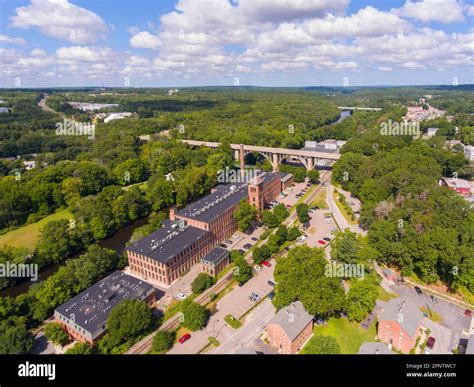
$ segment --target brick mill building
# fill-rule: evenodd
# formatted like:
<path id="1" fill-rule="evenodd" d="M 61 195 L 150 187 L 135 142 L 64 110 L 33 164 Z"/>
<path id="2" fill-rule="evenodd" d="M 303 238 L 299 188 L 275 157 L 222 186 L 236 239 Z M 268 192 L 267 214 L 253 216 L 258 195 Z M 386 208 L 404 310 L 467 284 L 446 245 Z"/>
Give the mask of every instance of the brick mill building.
<path id="1" fill-rule="evenodd" d="M 124 300 L 130 300 L 135 299 L 146 302 L 149 307 L 154 303 L 156 298 L 156 291 L 151 285 L 117 270 L 108 276 L 69 300 L 55 309 L 54 313 L 55 321 L 61 324 L 63 328 L 69 335 L 72 339 L 92 344 L 105 334 L 107 321 L 109 315 L 112 309 Z"/>
<path id="2" fill-rule="evenodd" d="M 312 335 L 313 323 L 313 317 L 305 309 L 300 301 L 297 301 L 284 308 L 280 309 L 277 313 L 269 322 L 267 326 L 267 334 L 270 345 L 277 349 L 280 354 L 294 354 L 298 352 Z"/>
<path id="3" fill-rule="evenodd" d="M 216 247 L 207 254 L 201 259 L 201 271 L 210 275 L 214 277 L 220 273 L 230 262 L 229 251 L 221 247 Z"/>
<path id="4" fill-rule="evenodd" d="M 421 311 L 414 305 L 399 298 L 388 301 L 385 306 L 378 322 L 378 339 L 386 344 L 407 355 L 415 345 L 420 330 L 420 326 L 423 315 Z"/>
<path id="5" fill-rule="evenodd" d="M 238 229 L 237 222 L 233 219 L 233 214 L 242 199 L 255 198 L 255 204 L 251 199 L 249 203 L 260 209 L 279 195 L 283 188 L 292 184 L 292 179 L 279 172 L 262 174 L 249 184 L 243 183 L 220 185 L 214 188 L 210 194 L 193 203 L 186 206 L 179 210 L 170 209 L 170 219 L 165 221 L 162 227 L 150 235 L 127 247 L 127 251 L 130 274 L 138 276 L 152 283 L 163 286 L 169 286 L 213 249 L 231 236 Z M 222 267 L 216 267 L 216 272 L 222 270 Z M 285 181 L 282 185 L 282 177 Z"/>

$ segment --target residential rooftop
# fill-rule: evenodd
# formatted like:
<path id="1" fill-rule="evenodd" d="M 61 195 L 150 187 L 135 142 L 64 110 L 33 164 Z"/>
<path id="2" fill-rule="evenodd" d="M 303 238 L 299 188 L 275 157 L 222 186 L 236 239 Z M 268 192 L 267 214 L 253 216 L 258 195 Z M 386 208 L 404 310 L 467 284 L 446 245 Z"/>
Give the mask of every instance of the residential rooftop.
<path id="1" fill-rule="evenodd" d="M 274 317 L 270 320 L 268 324 L 275 324 L 280 326 L 291 341 L 295 340 L 298 336 L 308 324 L 312 321 L 313 317 L 306 311 L 303 305 L 300 301 L 296 301 L 285 307 L 279 310 Z"/>
<path id="2" fill-rule="evenodd" d="M 391 350 L 387 347 L 387 345 L 381 342 L 364 342 L 361 346 L 358 352 L 358 354 L 393 354 Z"/>
<path id="3" fill-rule="evenodd" d="M 81 328 L 92 336 L 97 335 L 103 332 L 109 315 L 112 309 L 124 300 L 129 299 L 131 300 L 136 299 L 143 300 L 154 290 L 152 286 L 142 281 L 117 270 L 100 281 L 96 283 L 68 301 L 55 309 L 55 313 L 58 313 L 66 318 L 66 322 L 74 324 Z"/>
<path id="4" fill-rule="evenodd" d="M 442 177 L 443 181 L 447 184 L 448 187 L 453 188 L 464 188 L 469 189 L 472 187 L 471 186 L 468 180 L 458 178 L 454 178 Z"/>
<path id="5" fill-rule="evenodd" d="M 387 302 L 379 319 L 379 321 L 394 321 L 398 322 L 403 329 L 412 337 L 415 335 L 420 324 L 423 314 L 415 305 L 400 298 L 396 298 L 391 300 Z"/>
<path id="6" fill-rule="evenodd" d="M 128 250 L 138 254 L 146 256 L 165 264 L 166 263 L 181 252 L 205 236 L 209 232 L 196 227 L 190 226 L 184 221 L 178 221 L 164 220 L 163 226 L 148 236 L 143 238 L 126 248 Z"/>

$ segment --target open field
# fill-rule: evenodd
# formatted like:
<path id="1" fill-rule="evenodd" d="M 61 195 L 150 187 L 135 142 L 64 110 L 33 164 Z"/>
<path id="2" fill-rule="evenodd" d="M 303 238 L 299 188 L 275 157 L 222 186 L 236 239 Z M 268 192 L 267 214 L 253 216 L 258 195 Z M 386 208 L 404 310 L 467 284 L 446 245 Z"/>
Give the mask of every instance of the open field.
<path id="1" fill-rule="evenodd" d="M 50 221 L 65 219 L 72 219 L 72 214 L 66 209 L 50 215 L 37 222 L 29 224 L 15 230 L 10 231 L 0 236 L 0 246 L 7 245 L 15 247 L 27 247 L 33 251 L 39 238 L 41 229 Z"/>

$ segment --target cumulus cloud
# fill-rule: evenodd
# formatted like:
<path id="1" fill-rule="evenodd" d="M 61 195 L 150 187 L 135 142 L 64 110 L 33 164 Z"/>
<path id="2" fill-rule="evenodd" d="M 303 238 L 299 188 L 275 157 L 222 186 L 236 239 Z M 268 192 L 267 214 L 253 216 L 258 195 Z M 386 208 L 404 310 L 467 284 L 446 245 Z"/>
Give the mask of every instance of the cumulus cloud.
<path id="1" fill-rule="evenodd" d="M 407 0 L 403 7 L 397 12 L 402 16 L 426 22 L 431 22 L 431 21 L 443 23 L 464 22 L 464 17 L 461 3 L 456 0 L 425 0 L 417 1 Z"/>
<path id="2" fill-rule="evenodd" d="M 3 34 L 0 34 L 0 44 L 6 44 L 25 45 L 26 43 L 26 41 L 25 40 L 21 38 L 8 36 Z"/>
<path id="3" fill-rule="evenodd" d="M 27 29 L 30 28 L 37 28 L 45 35 L 69 41 L 74 43 L 81 44 L 94 42 L 104 37 L 108 29 L 104 21 L 96 14 L 84 8 L 72 4 L 67 0 L 31 0 L 31 4 L 27 6 L 17 8 L 15 15 L 10 18 L 12 27 Z"/>

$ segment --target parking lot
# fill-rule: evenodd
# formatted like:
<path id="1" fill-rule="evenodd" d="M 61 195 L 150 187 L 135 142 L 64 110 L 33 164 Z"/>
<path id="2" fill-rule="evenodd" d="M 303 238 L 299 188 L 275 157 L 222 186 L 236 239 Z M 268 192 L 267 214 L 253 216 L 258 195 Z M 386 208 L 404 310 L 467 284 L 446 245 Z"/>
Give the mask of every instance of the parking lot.
<path id="1" fill-rule="evenodd" d="M 309 226 L 306 230 L 302 230 L 308 238 L 305 242 L 309 247 L 325 247 L 329 242 L 327 239 L 333 239 L 332 235 L 337 231 L 337 227 L 332 217 L 330 216 L 324 216 L 329 212 L 327 210 L 323 209 L 310 210 L 310 217 Z M 326 244 L 319 243 L 318 241 L 324 242 Z M 327 238 L 326 241 L 322 238 Z"/>

